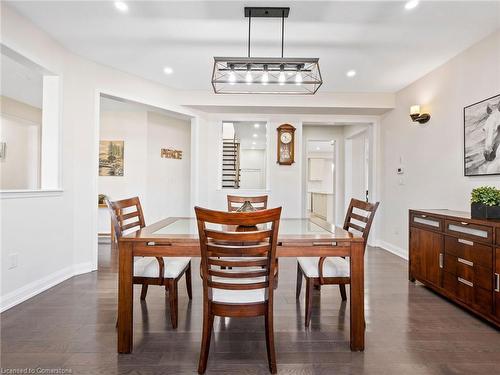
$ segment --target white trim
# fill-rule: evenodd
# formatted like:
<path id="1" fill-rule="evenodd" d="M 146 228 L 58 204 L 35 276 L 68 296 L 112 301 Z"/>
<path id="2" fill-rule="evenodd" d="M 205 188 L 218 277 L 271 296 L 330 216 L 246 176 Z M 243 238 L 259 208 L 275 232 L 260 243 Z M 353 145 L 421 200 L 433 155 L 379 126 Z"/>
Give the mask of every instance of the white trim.
<path id="1" fill-rule="evenodd" d="M 389 243 L 382 240 L 377 240 L 379 241 L 373 241 L 375 242 L 373 246 L 379 247 L 385 250 L 406 260 L 408 260 L 408 252 L 407 250 L 397 246 Z"/>
<path id="2" fill-rule="evenodd" d="M 0 199 L 26 198 L 48 197 L 57 196 L 61 196 L 65 190 L 61 189 L 36 189 L 32 190 L 28 189 L 26 190 L 4 190 L 0 191 Z"/>
<path id="3" fill-rule="evenodd" d="M 0 312 L 3 312 L 37 295 L 74 276 L 92 271 L 91 264 L 90 262 L 86 262 L 64 268 L 38 280 L 36 280 L 7 294 L 1 298 L 0 305 Z"/>

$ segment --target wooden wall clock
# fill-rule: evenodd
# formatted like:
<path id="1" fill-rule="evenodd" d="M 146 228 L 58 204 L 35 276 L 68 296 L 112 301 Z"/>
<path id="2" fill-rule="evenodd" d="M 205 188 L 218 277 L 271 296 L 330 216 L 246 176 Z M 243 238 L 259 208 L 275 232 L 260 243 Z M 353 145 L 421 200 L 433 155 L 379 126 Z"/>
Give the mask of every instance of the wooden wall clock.
<path id="1" fill-rule="evenodd" d="M 277 129 L 277 163 L 281 165 L 290 165 L 294 163 L 294 133 L 296 129 L 290 124 L 281 124 Z"/>

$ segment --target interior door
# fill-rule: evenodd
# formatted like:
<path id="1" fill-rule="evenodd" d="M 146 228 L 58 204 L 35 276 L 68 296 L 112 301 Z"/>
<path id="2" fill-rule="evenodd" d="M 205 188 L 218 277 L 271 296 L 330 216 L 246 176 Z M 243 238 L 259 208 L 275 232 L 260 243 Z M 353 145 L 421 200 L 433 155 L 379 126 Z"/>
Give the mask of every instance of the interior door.
<path id="1" fill-rule="evenodd" d="M 370 181 L 370 138 L 367 130 L 366 130 L 346 140 L 345 148 L 346 154 L 345 176 L 346 190 L 346 204 L 353 198 L 364 201 L 369 201 L 370 197 L 369 187 Z"/>

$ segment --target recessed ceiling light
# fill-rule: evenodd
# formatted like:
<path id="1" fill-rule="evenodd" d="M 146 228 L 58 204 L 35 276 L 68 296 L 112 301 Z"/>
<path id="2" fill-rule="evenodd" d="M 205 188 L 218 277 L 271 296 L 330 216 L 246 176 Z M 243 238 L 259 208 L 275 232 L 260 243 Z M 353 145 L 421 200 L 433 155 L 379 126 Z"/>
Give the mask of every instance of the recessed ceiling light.
<path id="1" fill-rule="evenodd" d="M 355 76 L 356 76 L 357 72 L 354 70 L 350 70 L 346 72 L 346 76 L 351 78 Z"/>
<path id="2" fill-rule="evenodd" d="M 316 147 L 316 150 L 319 151 L 320 149 L 320 147 Z"/>
<path id="3" fill-rule="evenodd" d="M 419 5 L 419 0 L 411 0 L 405 3 L 405 9 L 409 10 L 413 9 Z"/>
<path id="4" fill-rule="evenodd" d="M 170 67 L 166 66 L 165 68 L 164 66 L 163 72 L 168 75 L 173 73 L 173 69 Z"/>
<path id="5" fill-rule="evenodd" d="M 129 8 L 128 9 L 128 5 L 125 2 L 121 1 L 115 1 L 114 4 L 115 8 L 122 12 L 127 12 Z"/>
<path id="6" fill-rule="evenodd" d="M 254 125 L 255 128 L 259 128 L 260 126 L 260 124 L 256 123 Z"/>
<path id="7" fill-rule="evenodd" d="M 256 142 L 254 141 L 253 140 L 252 145 L 256 145 Z"/>
<path id="8" fill-rule="evenodd" d="M 258 136 L 258 134 L 254 133 L 253 136 L 255 138 L 259 137 Z"/>

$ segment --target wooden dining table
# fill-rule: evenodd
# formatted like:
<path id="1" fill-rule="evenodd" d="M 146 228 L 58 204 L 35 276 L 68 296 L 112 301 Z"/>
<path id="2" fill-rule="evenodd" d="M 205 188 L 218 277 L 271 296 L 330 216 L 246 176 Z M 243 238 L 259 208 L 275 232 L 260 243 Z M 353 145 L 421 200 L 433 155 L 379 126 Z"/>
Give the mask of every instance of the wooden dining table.
<path id="1" fill-rule="evenodd" d="M 364 351 L 365 328 L 364 305 L 364 239 L 338 227 L 334 226 L 319 218 L 309 218 L 307 219 L 281 219 L 278 238 L 277 257 L 331 256 L 348 257 L 350 262 L 350 345 L 351 351 Z M 196 218 L 171 217 L 157 222 L 120 238 L 118 242 L 119 254 L 119 286 L 118 309 L 118 353 L 131 353 L 133 349 L 133 289 L 134 257 L 139 256 L 151 257 L 180 256 L 201 257 Z"/>

